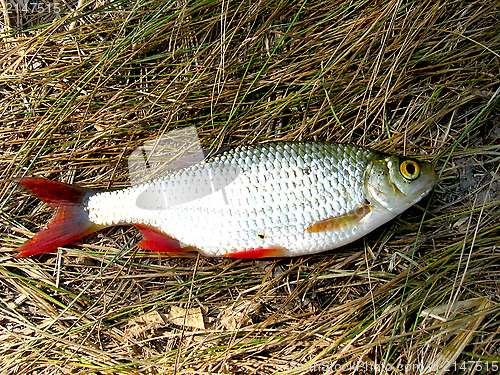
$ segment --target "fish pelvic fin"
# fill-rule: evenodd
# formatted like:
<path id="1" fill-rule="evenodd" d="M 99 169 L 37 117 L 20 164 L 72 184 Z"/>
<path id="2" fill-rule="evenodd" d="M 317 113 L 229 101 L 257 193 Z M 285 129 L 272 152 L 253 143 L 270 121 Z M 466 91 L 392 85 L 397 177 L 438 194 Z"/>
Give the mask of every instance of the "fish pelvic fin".
<path id="1" fill-rule="evenodd" d="M 18 253 L 14 256 L 19 257 L 30 256 L 47 252 L 54 250 L 61 246 L 71 243 L 89 234 L 106 227 L 92 223 L 89 219 L 88 215 L 83 206 L 82 201 L 91 191 L 72 185 L 43 178 L 20 178 L 13 181 L 19 185 L 36 197 L 49 204 L 56 209 L 56 214 L 53 220 L 49 223 L 45 229 L 39 232 L 33 237 L 18 248 Z"/>
<path id="2" fill-rule="evenodd" d="M 276 257 L 280 257 L 287 256 L 288 251 L 280 246 L 267 246 L 269 247 L 261 248 L 247 249 L 239 251 L 232 252 L 224 254 L 224 256 L 229 258 L 250 259 L 271 258 Z"/>

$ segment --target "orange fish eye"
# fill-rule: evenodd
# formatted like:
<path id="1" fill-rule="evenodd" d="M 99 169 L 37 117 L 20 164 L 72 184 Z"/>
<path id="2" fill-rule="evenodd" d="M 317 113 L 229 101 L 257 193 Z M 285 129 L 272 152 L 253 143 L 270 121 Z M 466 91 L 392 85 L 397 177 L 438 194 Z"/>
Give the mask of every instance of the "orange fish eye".
<path id="1" fill-rule="evenodd" d="M 400 171 L 403 177 L 408 180 L 414 180 L 419 177 L 420 172 L 420 168 L 417 162 L 416 162 L 412 160 L 404 160 L 400 165 Z"/>

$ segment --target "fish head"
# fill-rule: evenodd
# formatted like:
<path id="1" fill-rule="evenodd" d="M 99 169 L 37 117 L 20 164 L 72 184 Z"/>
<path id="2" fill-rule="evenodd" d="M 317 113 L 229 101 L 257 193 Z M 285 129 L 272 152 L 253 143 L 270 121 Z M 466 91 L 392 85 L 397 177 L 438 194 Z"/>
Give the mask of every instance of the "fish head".
<path id="1" fill-rule="evenodd" d="M 368 201 L 383 207 L 395 215 L 399 214 L 417 202 L 427 194 L 437 182 L 438 178 L 431 163 L 416 160 L 409 158 L 402 158 L 393 155 L 387 156 L 382 155 L 371 162 L 366 170 L 365 181 L 366 193 Z"/>

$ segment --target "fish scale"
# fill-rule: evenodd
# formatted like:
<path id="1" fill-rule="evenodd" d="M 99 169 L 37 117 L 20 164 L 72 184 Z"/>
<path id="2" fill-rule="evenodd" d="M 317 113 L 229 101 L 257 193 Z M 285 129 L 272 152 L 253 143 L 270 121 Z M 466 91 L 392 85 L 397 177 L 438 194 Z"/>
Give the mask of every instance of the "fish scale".
<path id="1" fill-rule="evenodd" d="M 51 250 L 97 230 L 114 225 L 136 225 L 145 237 L 138 245 L 151 250 L 179 252 L 197 250 L 205 256 L 226 256 L 248 258 L 275 256 L 294 256 L 315 253 L 344 245 L 357 239 L 391 219 L 422 198 L 438 180 L 431 164 L 384 154 L 365 147 L 322 142 L 275 142 L 256 146 L 241 146 L 212 156 L 202 162 L 168 174 L 162 178 L 120 190 L 100 192 L 83 190 L 70 185 L 38 178 L 18 179 L 18 183 L 58 209 L 55 219 L 48 227 L 22 246 L 20 256 L 29 255 Z"/>
<path id="2" fill-rule="evenodd" d="M 307 254 L 327 249 L 352 233 L 352 229 L 336 233 L 307 233 L 306 229 L 315 222 L 347 213 L 363 202 L 363 174 L 370 161 L 377 154 L 368 149 L 347 145 L 330 146 L 326 144 L 294 143 L 272 143 L 258 147 L 240 147 L 212 157 L 203 163 L 169 175 L 164 178 L 117 192 L 107 192 L 94 195 L 88 201 L 89 218 L 92 222 L 102 225 L 139 223 L 156 227 L 187 245 L 196 247 L 206 256 L 218 256 L 247 249 L 278 247 L 292 250 L 298 254 Z M 142 210 L 134 203 L 140 193 L 159 183 L 165 192 L 168 186 L 199 186 L 200 168 L 229 168 L 235 166 L 239 168 L 239 175 L 224 187 L 227 203 L 221 198 L 222 191 L 218 191 L 173 207 L 165 207 L 160 210 Z M 188 193 L 196 197 L 196 191 Z"/>

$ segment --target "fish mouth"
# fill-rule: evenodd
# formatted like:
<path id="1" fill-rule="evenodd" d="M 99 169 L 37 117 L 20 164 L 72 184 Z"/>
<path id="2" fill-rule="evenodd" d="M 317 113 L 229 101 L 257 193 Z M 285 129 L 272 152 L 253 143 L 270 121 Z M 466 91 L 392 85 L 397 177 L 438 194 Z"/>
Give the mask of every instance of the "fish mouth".
<path id="1" fill-rule="evenodd" d="M 426 176 L 421 182 L 422 188 L 417 190 L 415 193 L 416 198 L 412 201 L 411 205 L 415 204 L 427 195 L 436 185 L 439 179 L 438 175 L 435 171 L 433 166 L 430 164 L 428 164 L 428 169 L 423 176 Z"/>

